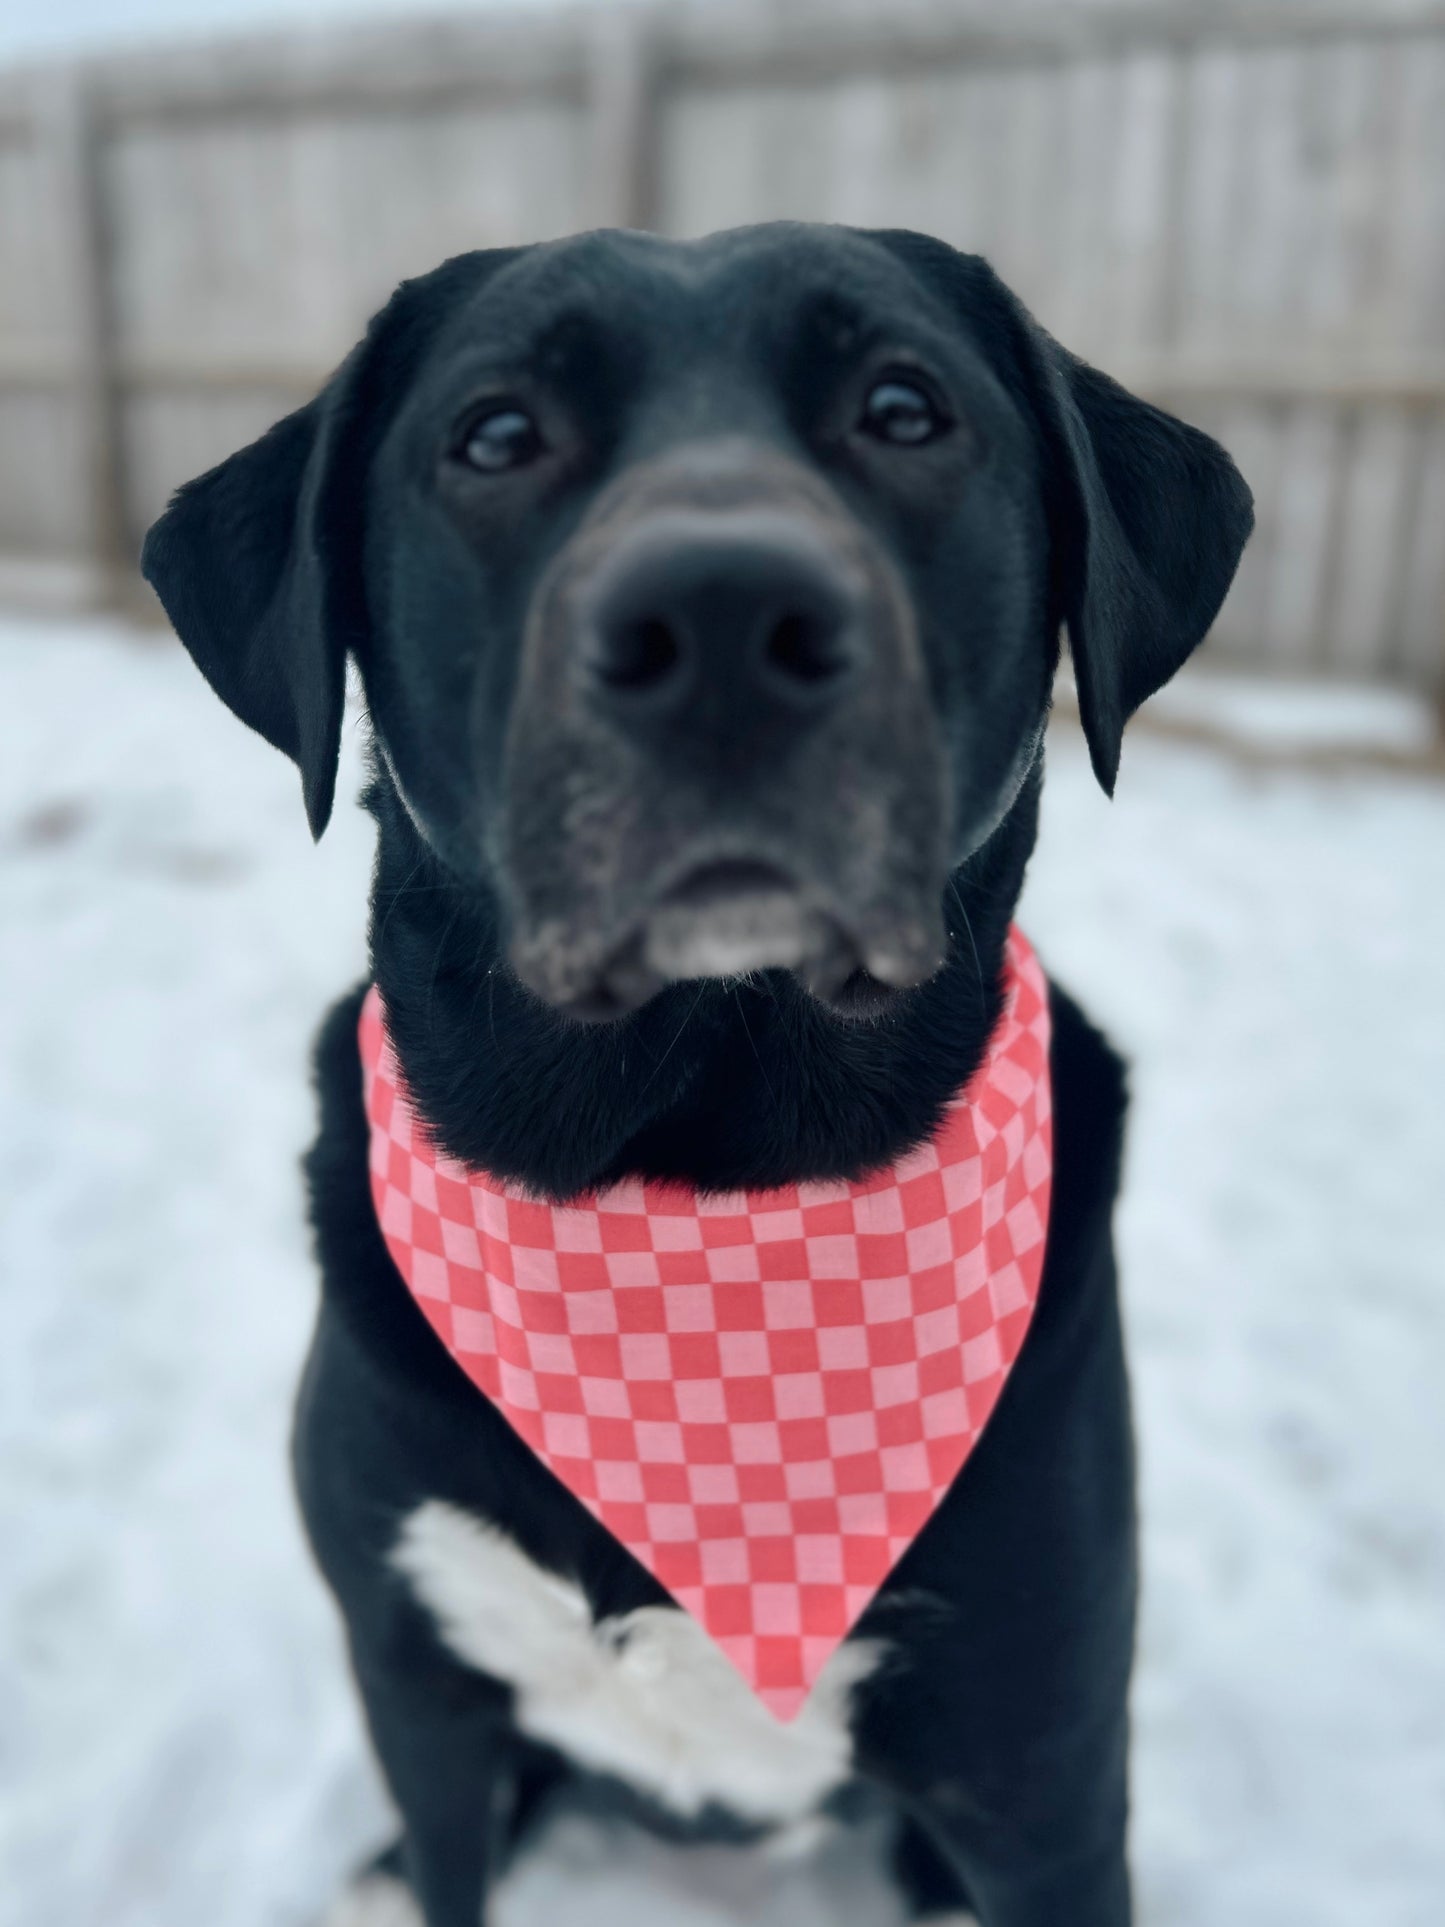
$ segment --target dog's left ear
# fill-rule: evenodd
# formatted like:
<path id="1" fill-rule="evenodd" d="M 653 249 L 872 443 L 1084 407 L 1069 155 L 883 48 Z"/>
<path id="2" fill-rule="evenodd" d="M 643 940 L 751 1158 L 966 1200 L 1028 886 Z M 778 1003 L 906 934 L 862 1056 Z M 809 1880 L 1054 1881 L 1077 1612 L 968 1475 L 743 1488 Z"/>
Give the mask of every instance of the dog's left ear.
<path id="1" fill-rule="evenodd" d="M 338 552 L 353 545 L 335 459 L 350 413 L 359 348 L 315 399 L 276 424 L 260 439 L 180 489 L 145 539 L 141 565 L 179 636 L 212 687 L 234 713 L 298 764 L 312 836 L 319 838 L 331 815 L 340 746 L 347 642 L 356 622 L 348 608 L 360 558 Z"/>
<path id="2" fill-rule="evenodd" d="M 1138 707 L 1177 671 L 1205 636 L 1222 603 L 1253 525 L 1252 495 L 1226 451 L 1210 437 L 1145 402 L 1063 349 L 1037 323 L 984 259 L 915 233 L 893 229 L 872 234 L 951 304 L 1017 398 L 1033 415 L 1042 439 L 1052 552 L 1053 613 L 1067 626 L 1083 723 L 1095 772 L 1106 793 L 1113 794 L 1125 724 Z"/>
<path id="3" fill-rule="evenodd" d="M 1113 794 L 1125 724 L 1142 703 L 1173 676 L 1205 637 L 1224 599 L 1253 525 L 1252 495 L 1227 452 L 1210 437 L 1137 398 L 1108 377 L 1063 350 L 1021 311 L 1026 347 L 1040 389 L 1050 462 L 1056 598 L 1068 630 L 1083 725 L 1096 775 L 1105 792 Z"/>

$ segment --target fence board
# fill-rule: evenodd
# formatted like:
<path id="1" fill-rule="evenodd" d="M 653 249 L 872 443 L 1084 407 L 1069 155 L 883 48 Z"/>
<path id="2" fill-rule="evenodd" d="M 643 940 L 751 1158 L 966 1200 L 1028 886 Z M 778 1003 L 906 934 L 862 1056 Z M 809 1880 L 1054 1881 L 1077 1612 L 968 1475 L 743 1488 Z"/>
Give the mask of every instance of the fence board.
<path id="1" fill-rule="evenodd" d="M 1278 496 L 1279 541 L 1288 565 L 1275 570 L 1263 619 L 1263 652 L 1270 666 L 1297 671 L 1306 668 L 1326 618 L 1323 594 L 1338 517 L 1341 435 L 1340 409 L 1334 404 L 1305 401 L 1292 407 L 1287 421 Z"/>
<path id="2" fill-rule="evenodd" d="M 1440 687 L 1440 663 L 1445 653 L 1445 486 L 1445 411 L 1444 407 L 1423 416 L 1420 461 L 1408 553 L 1402 580 L 1400 631 L 1396 651 L 1382 668 L 1418 685 Z"/>
<path id="3" fill-rule="evenodd" d="M 1404 489 L 1412 423 L 1403 409 L 1382 407 L 1360 413 L 1345 479 L 1342 511 L 1337 532 L 1338 578 L 1324 628 L 1325 661 L 1361 677 L 1393 653 L 1396 596 L 1404 548 Z"/>
<path id="4" fill-rule="evenodd" d="M 569 230 L 585 185 L 584 131 L 578 116 L 565 107 L 541 103 L 477 114 L 456 108 L 428 115 L 421 124 L 399 109 L 357 116 L 292 119 L 274 127 L 261 120 L 143 126 L 120 131 L 112 150 L 113 206 L 120 243 L 117 297 L 122 346 L 154 360 L 194 358 L 197 341 L 219 358 L 329 361 L 346 351 L 364 318 L 403 276 L 427 269 L 462 248 L 549 237 Z"/>
<path id="5" fill-rule="evenodd" d="M 7 137 L 0 137 L 0 338 L 19 344 L 38 345 L 53 342 L 56 328 L 66 330 L 65 305 L 62 298 L 63 273 L 55 224 L 50 212 L 55 189 L 43 148 L 30 127 L 12 129 Z"/>
<path id="6" fill-rule="evenodd" d="M 1227 402 L 1210 410 L 1188 410 L 1189 417 L 1222 440 L 1249 479 L 1255 492 L 1256 528 L 1232 590 L 1214 630 L 1213 646 L 1218 654 L 1263 661 L 1281 531 L 1281 483 L 1287 460 L 1288 405 L 1267 400 Z"/>
<path id="7" fill-rule="evenodd" d="M 47 557 L 74 552 L 77 515 L 85 495 L 84 427 L 77 404 L 63 392 L 40 393 L 24 391 L 0 392 L 0 506 L 0 528 L 5 531 L 7 548 Z"/>

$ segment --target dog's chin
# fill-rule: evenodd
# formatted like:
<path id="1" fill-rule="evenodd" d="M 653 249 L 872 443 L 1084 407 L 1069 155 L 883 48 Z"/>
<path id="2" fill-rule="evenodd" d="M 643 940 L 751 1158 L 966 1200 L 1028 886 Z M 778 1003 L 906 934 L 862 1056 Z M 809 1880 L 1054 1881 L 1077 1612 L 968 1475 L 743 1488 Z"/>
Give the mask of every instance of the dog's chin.
<path id="1" fill-rule="evenodd" d="M 647 906 L 603 955 L 591 979 L 566 998 L 547 999 L 582 1022 L 609 1022 L 636 1011 L 669 986 L 684 982 L 741 980 L 763 971 L 787 970 L 825 1007 L 843 1019 L 864 1019 L 884 1011 L 900 991 L 924 980 L 938 963 L 915 943 L 906 956 L 895 942 L 871 944 L 850 919 L 771 865 L 746 860 L 711 863 L 688 873 Z"/>

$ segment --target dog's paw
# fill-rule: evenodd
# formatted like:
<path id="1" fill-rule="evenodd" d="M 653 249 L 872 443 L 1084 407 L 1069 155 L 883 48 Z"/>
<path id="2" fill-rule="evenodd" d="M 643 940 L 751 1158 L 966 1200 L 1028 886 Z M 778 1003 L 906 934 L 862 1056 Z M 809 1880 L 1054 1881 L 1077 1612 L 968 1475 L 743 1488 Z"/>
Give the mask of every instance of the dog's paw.
<path id="1" fill-rule="evenodd" d="M 422 1916 L 408 1886 L 392 1874 L 370 1871 L 358 1878 L 339 1898 L 318 1927 L 424 1927 Z"/>

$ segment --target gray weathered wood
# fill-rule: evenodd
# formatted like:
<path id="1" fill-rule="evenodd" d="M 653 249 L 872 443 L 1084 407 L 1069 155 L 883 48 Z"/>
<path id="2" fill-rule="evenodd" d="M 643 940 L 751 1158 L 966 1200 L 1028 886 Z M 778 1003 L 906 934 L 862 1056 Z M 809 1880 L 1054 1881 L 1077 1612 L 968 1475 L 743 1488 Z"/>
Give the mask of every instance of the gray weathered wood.
<path id="1" fill-rule="evenodd" d="M 1219 433 L 1238 455 L 1259 497 L 1259 534 L 1215 635 L 1219 652 L 1272 667 L 1445 679 L 1445 0 L 1131 0 L 1002 8 L 987 0 L 729 0 L 729 4 L 466 15 L 148 50 L 48 75 L 0 75 L 0 556 L 35 555 L 55 582 L 65 561 L 97 560 L 113 580 L 168 490 L 314 391 L 397 282 L 453 253 L 616 223 L 682 235 L 779 216 L 920 227 L 988 255 L 1051 330 L 1139 392 Z"/>
<path id="2" fill-rule="evenodd" d="M 655 138 L 655 93 L 657 80 L 654 42 L 647 16 L 628 11 L 604 11 L 588 28 L 588 105 L 591 143 L 586 204 L 590 225 L 645 229 L 654 225 L 657 205 L 657 156 Z"/>
<path id="3" fill-rule="evenodd" d="M 69 314 L 72 372 L 70 395 L 79 441 L 79 463 L 84 493 L 84 549 L 103 581 L 120 582 L 135 564 L 127 508 L 120 393 L 116 372 L 114 315 L 109 293 L 110 237 L 101 137 L 86 79 L 74 72 L 52 78 L 37 89 L 36 127 L 54 185 L 50 207 L 60 245 L 58 292 Z"/>

